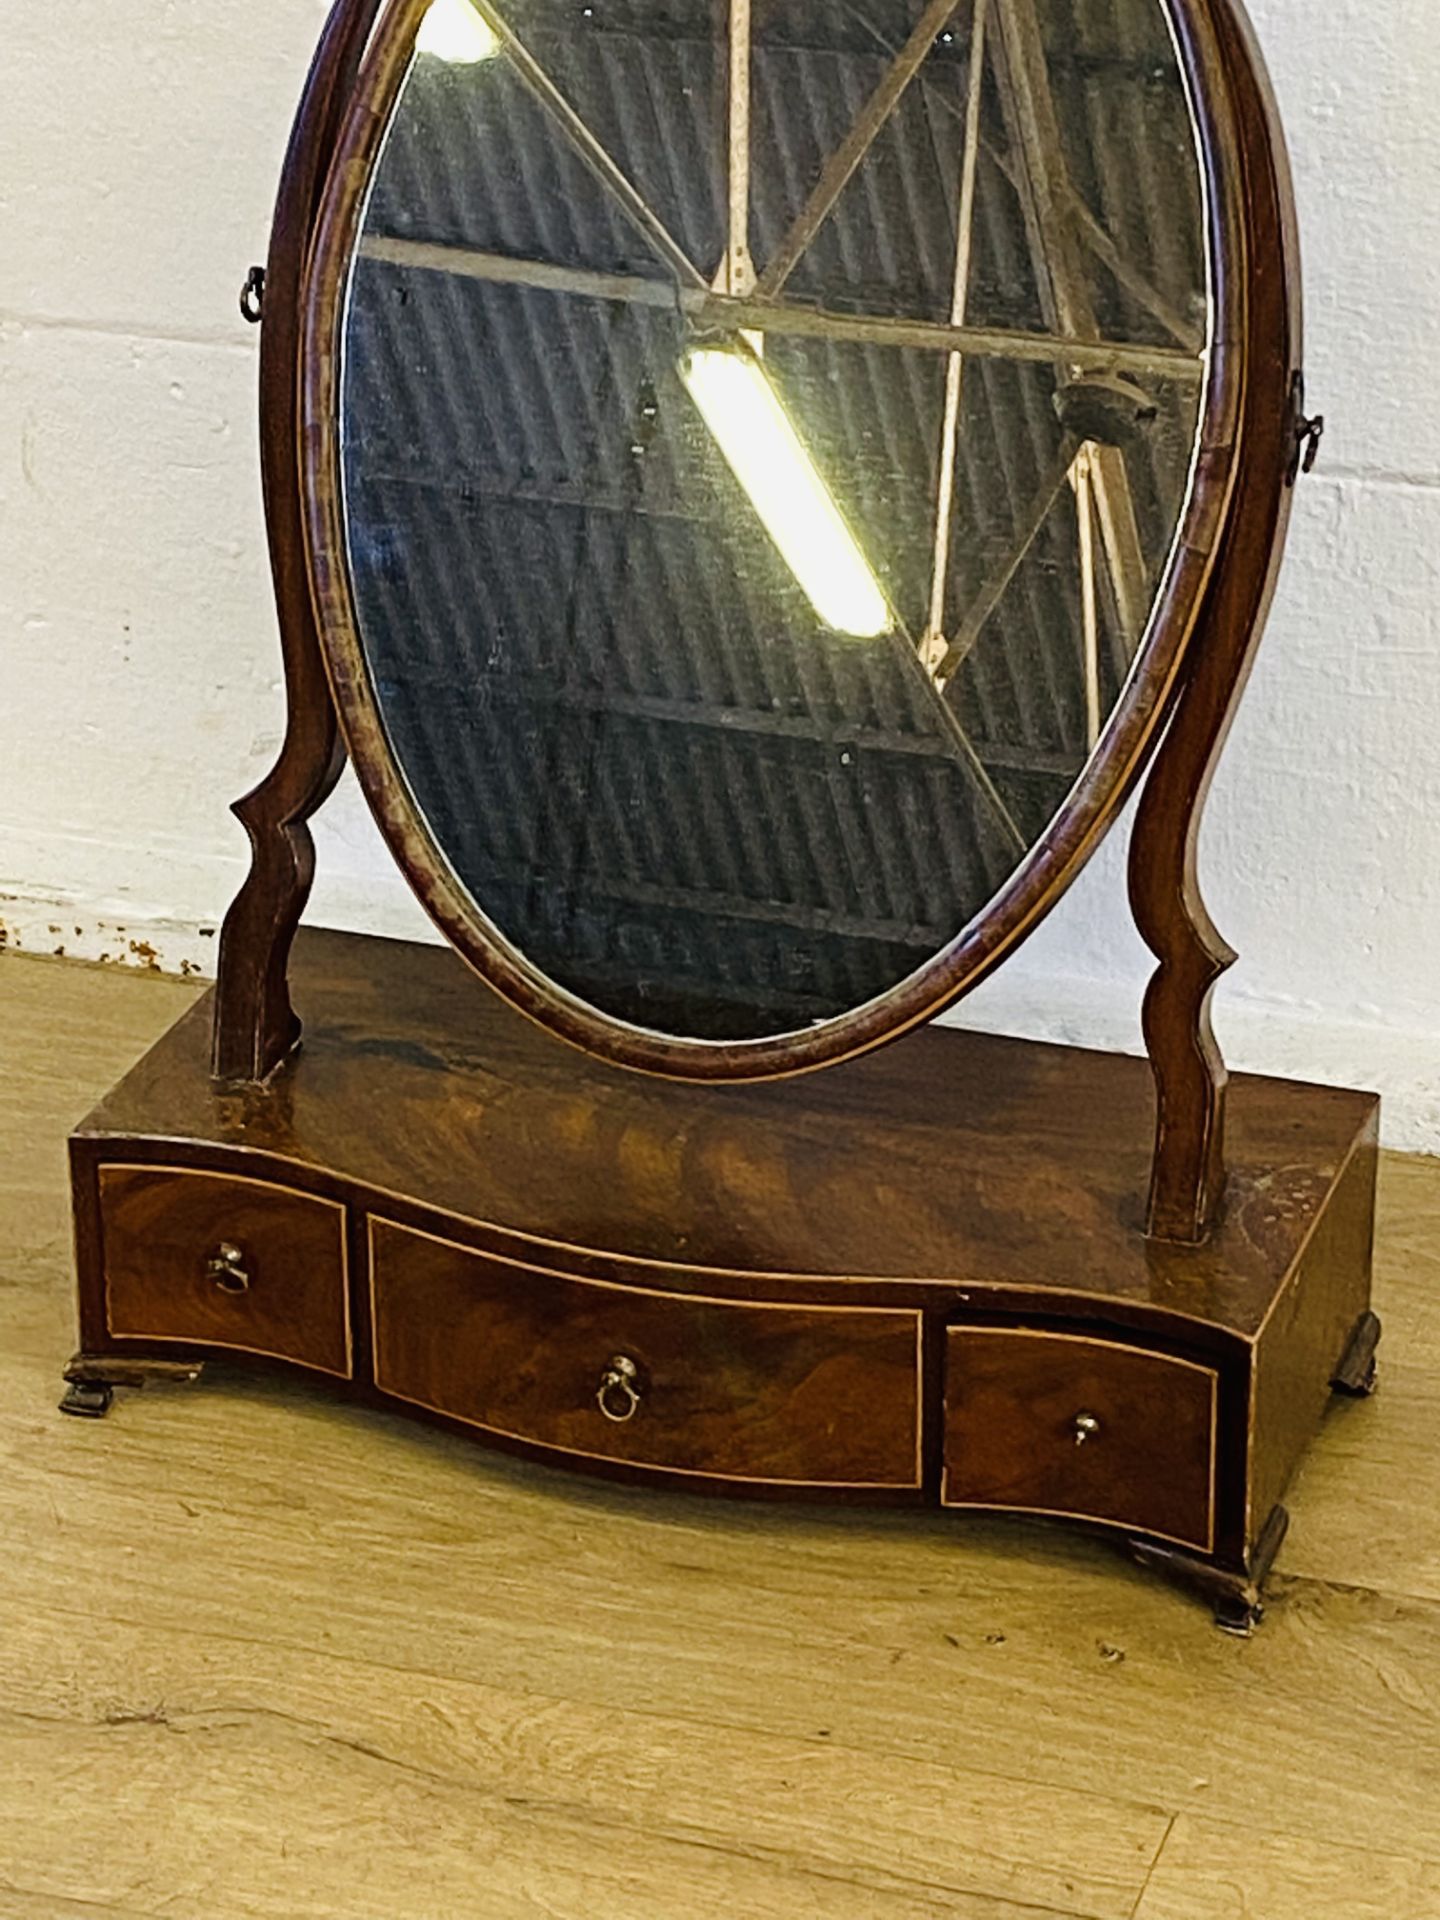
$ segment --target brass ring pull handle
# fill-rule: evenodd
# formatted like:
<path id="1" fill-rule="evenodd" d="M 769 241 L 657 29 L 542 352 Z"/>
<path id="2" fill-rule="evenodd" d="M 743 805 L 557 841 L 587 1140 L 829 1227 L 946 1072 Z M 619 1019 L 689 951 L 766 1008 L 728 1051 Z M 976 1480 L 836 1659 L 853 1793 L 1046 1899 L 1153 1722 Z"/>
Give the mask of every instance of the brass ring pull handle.
<path id="1" fill-rule="evenodd" d="M 245 1265 L 243 1251 L 233 1243 L 221 1242 L 206 1262 L 206 1275 L 218 1290 L 231 1295 L 240 1295 L 249 1291 L 252 1277 Z"/>
<path id="2" fill-rule="evenodd" d="M 1081 1412 L 1074 1417 L 1073 1429 L 1076 1446 L 1082 1446 L 1088 1441 L 1099 1437 L 1101 1430 L 1101 1423 L 1094 1415 L 1087 1412 Z"/>
<path id="3" fill-rule="evenodd" d="M 638 1367 L 632 1359 L 622 1355 L 613 1357 L 601 1377 L 596 1396 L 596 1403 L 604 1418 L 619 1425 L 633 1418 L 641 1403 Z"/>

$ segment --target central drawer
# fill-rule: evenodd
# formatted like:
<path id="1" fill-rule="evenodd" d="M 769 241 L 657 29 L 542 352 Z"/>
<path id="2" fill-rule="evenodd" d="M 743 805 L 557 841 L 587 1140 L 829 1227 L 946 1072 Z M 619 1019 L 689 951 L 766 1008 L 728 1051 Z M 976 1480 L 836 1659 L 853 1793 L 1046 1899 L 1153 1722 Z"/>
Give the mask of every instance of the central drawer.
<path id="1" fill-rule="evenodd" d="M 914 1488 L 920 1484 L 919 1316 L 915 1312 L 736 1302 L 629 1287 L 544 1272 L 376 1217 L 369 1222 L 375 1379 L 380 1390 L 491 1432 L 583 1457 L 727 1481 L 798 1485 Z"/>

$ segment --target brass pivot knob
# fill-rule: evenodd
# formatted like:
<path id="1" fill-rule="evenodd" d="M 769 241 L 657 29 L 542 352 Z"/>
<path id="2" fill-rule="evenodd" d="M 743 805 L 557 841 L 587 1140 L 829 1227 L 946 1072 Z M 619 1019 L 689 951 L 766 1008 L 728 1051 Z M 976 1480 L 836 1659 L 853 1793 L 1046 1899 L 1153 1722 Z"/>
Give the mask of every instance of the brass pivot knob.
<path id="1" fill-rule="evenodd" d="M 206 1261 L 206 1276 L 218 1290 L 231 1295 L 240 1295 L 249 1291 L 252 1277 L 245 1265 L 243 1251 L 233 1243 L 221 1242 Z"/>
<path id="2" fill-rule="evenodd" d="M 638 1366 L 634 1360 L 621 1355 L 612 1358 L 601 1377 L 596 1396 L 597 1406 L 606 1419 L 618 1424 L 626 1422 L 633 1418 L 641 1403 Z"/>
<path id="3" fill-rule="evenodd" d="M 1101 1423 L 1095 1416 L 1087 1412 L 1081 1412 L 1074 1417 L 1073 1428 L 1076 1446 L 1081 1446 L 1100 1435 L 1101 1431 Z"/>

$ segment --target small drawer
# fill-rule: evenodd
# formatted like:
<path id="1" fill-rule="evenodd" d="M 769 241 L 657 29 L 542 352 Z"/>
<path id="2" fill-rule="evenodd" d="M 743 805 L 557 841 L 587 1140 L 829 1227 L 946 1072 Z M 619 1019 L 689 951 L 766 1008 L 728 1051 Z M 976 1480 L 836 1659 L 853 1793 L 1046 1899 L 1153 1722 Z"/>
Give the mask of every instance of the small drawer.
<path id="1" fill-rule="evenodd" d="M 911 1488 L 920 1485 L 918 1315 L 912 1312 L 736 1303 L 559 1276 L 489 1256 L 381 1219 L 371 1219 L 370 1238 L 376 1385 L 385 1392 L 499 1434 L 583 1457 L 733 1482 Z"/>
<path id="2" fill-rule="evenodd" d="M 342 1204 L 248 1178 L 157 1166 L 108 1166 L 98 1170 L 108 1327 L 113 1336 L 211 1345 L 290 1360 L 348 1378 L 351 1372 L 346 1275 L 345 1210 Z"/>
<path id="3" fill-rule="evenodd" d="M 1178 1358 L 1087 1335 L 951 1326 L 946 1345 L 943 1503 L 948 1506 L 1019 1510 L 1094 1520 L 1210 1553 L 1213 1549 L 1217 1381 L 1215 1370 Z"/>

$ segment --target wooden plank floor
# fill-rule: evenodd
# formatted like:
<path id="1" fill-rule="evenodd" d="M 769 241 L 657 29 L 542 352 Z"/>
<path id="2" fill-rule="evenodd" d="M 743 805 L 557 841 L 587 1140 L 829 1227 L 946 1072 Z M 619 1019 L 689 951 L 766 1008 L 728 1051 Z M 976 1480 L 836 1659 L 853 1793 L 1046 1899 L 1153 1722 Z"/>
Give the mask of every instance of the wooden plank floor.
<path id="1" fill-rule="evenodd" d="M 1378 1302 L 1387 1322 L 1380 1396 L 1337 1406 L 1292 1495 L 1294 1519 L 1263 1631 L 1248 1644 L 1217 1634 L 1198 1605 L 1142 1576 L 1108 1548 L 1036 1525 L 702 1503 L 597 1485 L 519 1464 L 288 1384 L 232 1377 L 123 1397 L 107 1423 L 65 1421 L 54 1410 L 71 1324 L 64 1132 L 194 994 L 180 983 L 10 955 L 0 963 L 0 1914 L 25 1920 L 343 1918 L 350 1920 L 1124 1920 L 1440 1920 L 1440 1162 L 1385 1163 Z"/>

